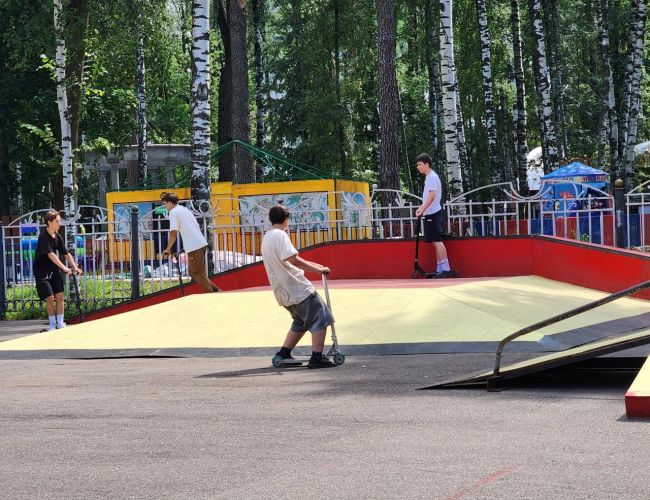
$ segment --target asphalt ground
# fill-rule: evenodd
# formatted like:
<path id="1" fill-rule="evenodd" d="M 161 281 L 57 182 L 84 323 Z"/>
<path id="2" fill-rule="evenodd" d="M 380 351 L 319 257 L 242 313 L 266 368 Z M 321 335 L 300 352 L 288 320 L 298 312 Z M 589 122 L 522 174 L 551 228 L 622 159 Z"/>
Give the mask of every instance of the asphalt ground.
<path id="1" fill-rule="evenodd" d="M 13 499 L 128 498 L 265 498 L 562 499 L 648 499 L 650 494 L 650 421 L 631 421 L 625 417 L 624 394 L 634 374 L 577 380 L 557 376 L 490 394 L 483 389 L 417 390 L 434 382 L 492 366 L 494 354 L 450 354 L 394 356 L 350 356 L 341 367 L 323 370 L 270 367 L 269 357 L 229 358 L 139 358 L 88 360 L 0 360 L 0 497 Z M 526 354 L 509 354 L 505 362 L 523 359 Z"/>

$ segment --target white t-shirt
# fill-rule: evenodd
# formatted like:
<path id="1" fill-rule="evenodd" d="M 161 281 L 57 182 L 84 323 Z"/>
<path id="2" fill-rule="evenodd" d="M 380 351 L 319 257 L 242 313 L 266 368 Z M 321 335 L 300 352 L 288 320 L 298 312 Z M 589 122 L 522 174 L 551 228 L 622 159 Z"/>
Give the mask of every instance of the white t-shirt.
<path id="1" fill-rule="evenodd" d="M 177 205 L 169 211 L 170 230 L 177 230 L 182 239 L 183 247 L 186 252 L 190 252 L 207 246 L 207 241 L 202 233 L 199 225 L 196 219 L 190 210 L 181 205 Z"/>
<path id="2" fill-rule="evenodd" d="M 425 178 L 425 182 L 422 197 L 425 202 L 431 190 L 435 190 L 435 196 L 433 201 L 423 213 L 424 216 L 433 214 L 441 210 L 441 204 L 440 204 L 442 192 L 442 188 L 440 179 L 436 172 L 432 170 Z"/>
<path id="3" fill-rule="evenodd" d="M 301 302 L 314 293 L 315 289 L 311 282 L 305 278 L 304 271 L 286 261 L 289 257 L 299 254 L 291 242 L 287 233 L 280 229 L 272 228 L 264 236 L 262 242 L 262 257 L 269 281 L 278 303 L 282 306 L 291 306 Z"/>

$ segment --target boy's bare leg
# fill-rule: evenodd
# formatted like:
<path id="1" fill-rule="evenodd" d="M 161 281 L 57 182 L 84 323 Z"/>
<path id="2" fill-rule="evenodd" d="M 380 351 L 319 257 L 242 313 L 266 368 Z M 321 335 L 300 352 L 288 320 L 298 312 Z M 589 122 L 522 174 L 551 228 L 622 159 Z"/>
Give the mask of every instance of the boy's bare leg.
<path id="1" fill-rule="evenodd" d="M 436 262 L 440 262 L 445 260 L 448 259 L 445 245 L 441 242 L 433 242 L 434 249 L 436 254 Z"/>
<path id="2" fill-rule="evenodd" d="M 312 352 L 318 352 L 322 353 L 324 348 L 324 344 L 326 335 L 327 328 L 319 331 L 312 333 Z"/>
<path id="3" fill-rule="evenodd" d="M 305 332 L 299 333 L 290 329 L 285 340 L 282 347 L 292 350 L 302 338 Z"/>
<path id="4" fill-rule="evenodd" d="M 56 315 L 60 315 L 64 314 L 64 298 L 63 293 L 58 293 L 56 294 L 55 294 L 54 298 L 56 302 Z"/>
<path id="5" fill-rule="evenodd" d="M 55 307 L 55 299 L 54 295 L 50 295 L 52 296 L 48 296 L 45 302 L 46 304 L 46 309 L 48 316 L 53 316 L 56 314 Z"/>

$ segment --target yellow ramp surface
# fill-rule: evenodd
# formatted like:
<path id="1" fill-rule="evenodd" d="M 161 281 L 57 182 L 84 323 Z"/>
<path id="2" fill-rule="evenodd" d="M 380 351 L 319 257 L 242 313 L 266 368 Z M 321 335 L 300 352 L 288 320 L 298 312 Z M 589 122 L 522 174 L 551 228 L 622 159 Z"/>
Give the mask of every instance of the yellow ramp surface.
<path id="1" fill-rule="evenodd" d="M 495 342 L 525 326 L 605 296 L 605 293 L 533 276 L 474 281 L 450 280 L 448 286 L 424 287 L 399 288 L 399 282 L 380 281 L 382 288 L 368 288 L 368 280 L 358 289 L 349 280 L 343 289 L 332 280 L 329 289 L 336 325 L 336 332 L 342 346 L 363 346 L 397 344 Z M 271 290 L 253 290 L 189 296 L 107 318 L 71 326 L 63 330 L 33 335 L 0 343 L 0 351 L 94 350 L 173 349 L 240 349 L 278 346 L 282 342 L 291 322 L 288 312 L 277 304 Z M 543 336 L 644 314 L 648 311 L 648 302 L 636 299 L 621 299 L 585 314 L 580 315 L 524 337 L 517 341 L 536 342 Z M 300 344 L 309 345 L 308 333 Z"/>

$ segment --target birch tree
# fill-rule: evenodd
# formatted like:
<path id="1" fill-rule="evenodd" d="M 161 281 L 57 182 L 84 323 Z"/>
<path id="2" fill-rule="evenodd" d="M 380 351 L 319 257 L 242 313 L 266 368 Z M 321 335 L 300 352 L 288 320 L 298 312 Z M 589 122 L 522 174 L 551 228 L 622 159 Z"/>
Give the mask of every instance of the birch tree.
<path id="1" fill-rule="evenodd" d="M 490 46 L 490 37 L 488 27 L 488 19 L 486 7 L 486 0 L 476 0 L 481 56 L 481 69 L 483 85 L 485 112 L 485 126 L 487 134 L 489 167 L 492 182 L 497 184 L 503 177 L 499 163 L 497 137 L 496 116 L 494 104 L 494 98 Z"/>
<path id="2" fill-rule="evenodd" d="M 551 81 L 552 102 L 554 103 L 555 121 L 557 128 L 559 157 L 563 159 L 569 154 L 569 148 L 564 99 L 564 88 L 562 70 L 562 49 L 559 42 L 557 0 L 547 0 L 544 4 L 544 11 L 547 21 L 549 42 L 548 59 Z"/>
<path id="3" fill-rule="evenodd" d="M 624 167 L 623 179 L 628 190 L 632 188 L 634 183 L 634 148 L 636 141 L 639 114 L 641 106 L 641 82 L 644 47 L 644 42 L 647 14 L 647 0 L 634 0 L 631 5 L 630 18 L 630 33 L 628 47 L 628 55 L 625 74 L 626 90 L 624 97 L 623 119 L 626 123 L 625 130 L 626 134 L 621 142 L 623 147 L 621 157 Z"/>
<path id="4" fill-rule="evenodd" d="M 553 117 L 553 111 L 551 95 L 551 84 L 547 62 L 545 36 L 542 18 L 540 0 L 529 0 L 529 13 L 532 25 L 533 42 L 533 50 L 537 88 L 541 103 L 540 112 L 541 116 L 542 144 L 545 171 L 556 170 L 559 166 L 557 142 Z"/>
<path id="5" fill-rule="evenodd" d="M 511 23 L 513 50 L 513 69 L 516 92 L 516 98 L 513 116 L 514 120 L 516 161 L 517 165 L 518 191 L 524 195 L 528 195 L 527 170 L 527 155 L 528 151 L 527 138 L 527 127 L 525 81 L 523 62 L 522 44 L 519 9 L 519 0 L 511 0 Z"/>
<path id="6" fill-rule="evenodd" d="M 192 145 L 191 150 L 192 171 L 191 178 L 191 197 L 200 207 L 202 202 L 210 203 L 210 67 L 209 0 L 192 0 L 192 45 L 191 50 L 192 64 L 191 105 L 192 126 L 191 141 Z"/>
<path id="7" fill-rule="evenodd" d="M 455 197 L 463 191 L 463 176 L 461 167 L 458 134 L 457 95 L 457 82 L 456 78 L 453 48 L 452 0 L 440 0 L 440 36 L 441 70 L 443 113 L 443 131 L 445 147 L 449 193 L 450 197 Z"/>
<path id="8" fill-rule="evenodd" d="M 63 207 L 67 219 L 75 214 L 74 182 L 70 118 L 68 104 L 66 84 L 66 51 L 64 35 L 62 0 L 54 0 L 54 24 L 56 40 L 55 71 L 57 94 L 57 101 L 61 132 L 62 171 L 63 181 Z"/>
<path id="9" fill-rule="evenodd" d="M 609 144 L 610 161 L 609 170 L 613 181 L 618 177 L 618 122 L 615 101 L 613 77 L 611 63 L 609 35 L 609 11 L 608 0 L 599 0 L 597 7 L 597 17 L 599 37 L 599 41 L 602 63 L 601 106 L 599 121 L 598 162 L 598 168 L 605 168 L 605 156 L 607 147 Z"/>
<path id="10" fill-rule="evenodd" d="M 436 34 L 436 29 L 439 23 L 434 15 L 433 0 L 425 0 L 425 7 L 426 57 L 428 77 L 428 89 L 429 99 L 428 104 L 430 116 L 431 128 L 431 140 L 434 153 L 434 162 L 437 166 L 441 165 L 440 159 L 442 155 L 441 143 L 439 135 L 441 111 L 440 70 L 440 58 Z M 440 172 L 442 178 L 446 178 L 445 172 Z"/>
<path id="11" fill-rule="evenodd" d="M 348 171 L 346 149 L 345 131 L 343 125 L 343 107 L 341 99 L 341 67 L 340 50 L 341 28 L 341 23 L 340 0 L 333 0 L 334 6 L 334 72 L 337 114 L 336 112 L 340 168 L 341 175 L 344 177 L 348 175 Z"/>
<path id="12" fill-rule="evenodd" d="M 147 134 L 146 101 L 146 91 L 145 78 L 146 74 L 144 50 L 144 38 L 142 8 L 142 4 L 136 4 L 137 14 L 137 21 L 136 34 L 137 38 L 136 53 L 137 75 L 137 95 L 138 105 L 137 112 L 139 129 L 138 138 L 138 184 L 143 187 L 146 183 L 147 175 Z"/>
<path id="13" fill-rule="evenodd" d="M 396 67 L 395 63 L 396 49 L 396 25 L 395 0 L 377 0 L 378 40 L 378 66 L 379 100 L 378 106 L 380 137 L 380 156 L 379 185 L 380 189 L 400 190 L 399 168 L 398 161 L 398 112 L 397 107 L 398 97 Z M 382 199 L 384 207 L 394 203 L 395 195 L 385 194 Z"/>

